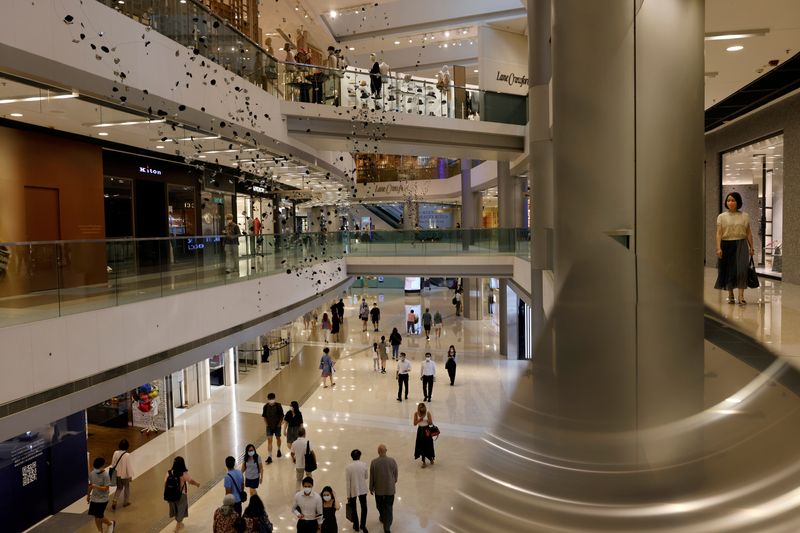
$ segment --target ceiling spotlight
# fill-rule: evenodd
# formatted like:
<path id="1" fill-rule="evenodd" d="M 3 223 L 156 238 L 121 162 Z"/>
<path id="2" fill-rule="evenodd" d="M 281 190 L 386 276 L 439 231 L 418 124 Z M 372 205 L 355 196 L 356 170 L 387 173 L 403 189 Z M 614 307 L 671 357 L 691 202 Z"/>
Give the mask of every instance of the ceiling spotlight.
<path id="1" fill-rule="evenodd" d="M 164 149 L 164 145 L 156 145 L 155 148 L 158 149 Z"/>
<path id="2" fill-rule="evenodd" d="M 726 51 L 733 52 L 739 51 L 743 50 L 744 47 L 741 45 L 735 45 L 726 48 Z"/>
<path id="3" fill-rule="evenodd" d="M 349 51 L 355 51 L 355 47 L 349 47 Z"/>
<path id="4" fill-rule="evenodd" d="M 443 46 L 444 46 L 445 49 L 446 47 L 447 49 L 448 45 L 446 42 Z"/>
<path id="5" fill-rule="evenodd" d="M 462 31 L 462 34 L 466 35 L 468 33 L 468 29 L 467 31 L 466 29 Z"/>
<path id="6" fill-rule="evenodd" d="M 399 45 L 400 43 L 400 41 L 394 41 L 395 46 L 396 45 Z"/>
<path id="7" fill-rule="evenodd" d="M 110 134 L 107 132 L 99 132 L 98 135 L 101 136 L 107 136 Z"/>
<path id="8" fill-rule="evenodd" d="M 413 41 L 411 40 L 413 39 L 410 39 L 408 41 L 410 45 Z"/>
<path id="9" fill-rule="evenodd" d="M 479 69 L 474 69 L 473 72 L 475 73 L 479 73 Z"/>
<path id="10" fill-rule="evenodd" d="M 335 10 L 331 10 L 329 13 L 330 17 L 334 19 L 338 16 L 338 12 Z"/>
<path id="11" fill-rule="evenodd" d="M 11 113 L 10 116 L 15 117 L 23 117 L 23 114 L 21 113 Z"/>
<path id="12" fill-rule="evenodd" d="M 449 31 L 445 31 L 444 33 L 445 37 L 450 37 L 450 33 Z"/>

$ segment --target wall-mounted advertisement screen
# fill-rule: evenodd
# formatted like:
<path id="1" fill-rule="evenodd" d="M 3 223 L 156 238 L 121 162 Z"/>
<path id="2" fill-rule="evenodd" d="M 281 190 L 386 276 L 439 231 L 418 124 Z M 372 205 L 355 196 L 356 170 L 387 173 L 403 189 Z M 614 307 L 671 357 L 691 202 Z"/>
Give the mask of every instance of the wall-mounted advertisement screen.
<path id="1" fill-rule="evenodd" d="M 419 293 L 421 289 L 421 277 L 405 277 L 405 283 L 404 288 L 406 293 Z"/>

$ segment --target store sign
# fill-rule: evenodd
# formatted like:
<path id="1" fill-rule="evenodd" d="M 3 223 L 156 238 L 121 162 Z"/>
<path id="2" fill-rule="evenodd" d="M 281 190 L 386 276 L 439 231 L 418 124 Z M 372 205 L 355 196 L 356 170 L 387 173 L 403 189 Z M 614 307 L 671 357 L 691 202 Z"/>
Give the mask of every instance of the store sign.
<path id="1" fill-rule="evenodd" d="M 512 87 L 516 85 L 522 87 L 527 87 L 529 79 L 526 75 L 516 76 L 513 72 L 509 73 L 503 73 L 498 70 L 497 72 L 496 81 L 504 82 Z"/>
<path id="2" fill-rule="evenodd" d="M 251 187 L 253 192 L 262 193 L 266 193 L 266 189 L 264 187 L 256 186 L 255 185 Z"/>
<path id="3" fill-rule="evenodd" d="M 157 169 L 154 169 L 148 166 L 139 166 L 139 173 L 157 175 L 162 175 L 162 171 Z"/>
<path id="4" fill-rule="evenodd" d="M 402 193 L 403 189 L 401 185 L 385 184 L 379 184 L 375 186 L 375 193 Z"/>

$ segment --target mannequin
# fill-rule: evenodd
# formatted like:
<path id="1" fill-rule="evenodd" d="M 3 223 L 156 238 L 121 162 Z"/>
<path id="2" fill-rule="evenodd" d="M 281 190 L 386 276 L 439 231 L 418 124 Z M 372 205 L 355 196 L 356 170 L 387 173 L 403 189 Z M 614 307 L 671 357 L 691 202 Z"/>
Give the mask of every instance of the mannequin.
<path id="1" fill-rule="evenodd" d="M 437 88 L 439 89 L 441 98 L 441 104 L 444 108 L 441 113 L 442 116 L 449 116 L 449 112 L 448 99 L 450 83 L 450 74 L 448 65 L 443 65 L 437 76 Z"/>
<path id="2" fill-rule="evenodd" d="M 272 41 L 271 37 L 267 37 L 265 40 L 265 47 L 268 54 L 273 57 L 275 56 L 273 47 L 272 46 Z"/>
<path id="3" fill-rule="evenodd" d="M 325 66 L 330 69 L 338 69 L 338 59 L 335 52 L 335 48 L 333 46 L 329 46 L 327 49 L 328 54 L 326 60 Z"/>
<path id="4" fill-rule="evenodd" d="M 304 30 L 302 26 L 297 30 L 297 49 L 308 50 L 308 40 L 309 34 L 307 30 Z"/>
<path id="5" fill-rule="evenodd" d="M 284 45 L 284 50 L 285 54 L 284 61 L 292 63 L 296 60 L 292 51 L 293 47 L 292 43 L 287 42 Z"/>
<path id="6" fill-rule="evenodd" d="M 370 53 L 370 61 L 372 64 L 370 71 L 370 87 L 372 96 L 376 98 L 381 98 L 381 90 L 382 82 L 380 64 L 375 53 Z"/>

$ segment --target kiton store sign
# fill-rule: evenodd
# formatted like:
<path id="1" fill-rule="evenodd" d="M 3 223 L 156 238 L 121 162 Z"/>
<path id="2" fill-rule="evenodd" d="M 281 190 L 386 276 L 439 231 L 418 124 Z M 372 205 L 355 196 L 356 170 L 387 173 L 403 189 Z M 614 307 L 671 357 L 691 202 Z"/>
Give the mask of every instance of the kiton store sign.
<path id="1" fill-rule="evenodd" d="M 158 175 L 162 175 L 162 171 L 157 169 L 152 168 L 148 166 L 139 166 L 139 173 L 145 174 Z"/>
<path id="2" fill-rule="evenodd" d="M 497 72 L 496 81 L 508 83 L 507 84 L 512 87 L 516 85 L 521 87 L 525 87 L 528 85 L 529 79 L 526 75 L 518 76 L 513 73 L 505 74 L 498 70 Z"/>

